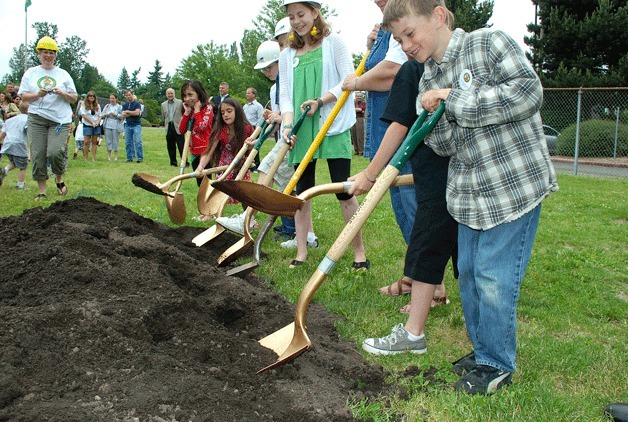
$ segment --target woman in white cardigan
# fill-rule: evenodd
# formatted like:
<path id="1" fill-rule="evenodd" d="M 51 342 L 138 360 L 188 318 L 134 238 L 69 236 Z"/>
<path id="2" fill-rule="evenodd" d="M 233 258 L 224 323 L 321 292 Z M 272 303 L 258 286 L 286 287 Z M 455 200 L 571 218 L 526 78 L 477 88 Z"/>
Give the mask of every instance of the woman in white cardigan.
<path id="1" fill-rule="evenodd" d="M 290 46 L 282 51 L 279 61 L 280 85 L 280 106 L 283 119 L 283 136 L 286 141 L 295 119 L 309 104 L 311 108 L 307 115 L 313 117 L 305 120 L 296 137 L 291 138 L 293 145 L 289 157 L 290 164 L 296 167 L 300 164 L 311 144 L 342 93 L 342 83 L 346 76 L 354 72 L 351 53 L 342 39 L 332 32 L 320 13 L 320 2 L 283 0 L 291 24 Z M 317 158 L 326 159 L 332 182 L 344 182 L 350 175 L 352 149 L 350 129 L 356 122 L 353 98 L 349 98 L 334 121 L 314 156 L 299 180 L 296 189 L 298 194 L 315 185 L 315 171 Z M 318 242 L 314 237 L 311 216 L 311 202 L 307 200 L 302 209 L 295 214 L 297 255 L 290 265 L 291 269 L 302 264 L 307 256 L 307 246 L 317 246 Z M 366 258 L 361 232 L 353 239 L 354 253 L 353 269 L 366 270 L 371 265 Z M 358 200 L 349 194 L 337 194 L 344 218 L 348 222 L 358 208 Z M 288 242 L 281 245 L 289 248 Z"/>

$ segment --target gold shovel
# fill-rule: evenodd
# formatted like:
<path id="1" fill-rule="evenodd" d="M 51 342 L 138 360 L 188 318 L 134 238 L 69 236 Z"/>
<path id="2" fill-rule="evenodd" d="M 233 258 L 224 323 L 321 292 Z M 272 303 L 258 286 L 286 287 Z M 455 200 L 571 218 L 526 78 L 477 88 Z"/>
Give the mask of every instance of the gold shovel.
<path id="1" fill-rule="evenodd" d="M 174 191 L 169 195 L 165 196 L 165 201 L 169 216 L 171 220 L 174 224 L 181 224 L 185 221 L 186 213 L 185 203 L 184 201 L 183 194 L 178 192 L 183 181 L 179 181 L 176 186 Z M 179 173 L 180 175 L 184 174 L 186 165 L 193 125 L 194 125 L 194 118 L 189 118 L 184 140 L 184 144 L 182 152 L 180 168 Z"/>
<path id="2" fill-rule="evenodd" d="M 406 138 L 362 202 L 356 212 L 335 241 L 302 291 L 296 305 L 294 322 L 259 341 L 261 345 L 272 350 L 279 355 L 278 360 L 270 365 L 261 369 L 258 373 L 280 366 L 294 359 L 311 347 L 311 343 L 306 330 L 306 318 L 307 308 L 314 294 L 342 256 L 355 236 L 383 197 L 400 170 L 417 147 L 436 124 L 444 112 L 445 105 L 442 101 L 440 106 L 426 123 L 428 113 L 424 110 L 410 130 Z"/>

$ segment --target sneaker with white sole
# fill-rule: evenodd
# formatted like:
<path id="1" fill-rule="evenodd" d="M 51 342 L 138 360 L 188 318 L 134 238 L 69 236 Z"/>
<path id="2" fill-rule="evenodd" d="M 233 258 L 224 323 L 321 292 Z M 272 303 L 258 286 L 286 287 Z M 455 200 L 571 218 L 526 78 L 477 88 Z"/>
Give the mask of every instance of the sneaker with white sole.
<path id="1" fill-rule="evenodd" d="M 280 245 L 282 248 L 289 249 L 296 249 L 297 247 L 297 241 L 296 237 L 292 239 L 281 243 Z M 318 248 L 319 245 L 318 238 L 314 238 L 313 240 L 308 239 L 307 244 L 308 247 L 313 248 Z"/>
<path id="2" fill-rule="evenodd" d="M 378 355 L 392 355 L 407 352 L 417 354 L 422 354 L 427 352 L 427 345 L 425 336 L 421 336 L 418 340 L 409 340 L 408 332 L 402 322 L 393 327 L 391 334 L 381 338 L 371 338 L 365 339 L 362 345 L 363 349 L 370 353 Z"/>
<path id="3" fill-rule="evenodd" d="M 226 229 L 244 236 L 244 227 L 245 213 L 240 214 L 236 214 L 230 217 L 220 217 L 216 219 L 216 223 L 220 224 L 222 226 Z M 255 223 L 255 219 L 251 219 L 250 226 L 250 230 L 253 230 Z"/>
<path id="4" fill-rule="evenodd" d="M 479 364 L 468 373 L 459 379 L 454 386 L 455 390 L 469 394 L 477 394 L 488 395 L 505 386 L 511 383 L 512 373 L 503 371 L 497 368 L 486 365 Z"/>

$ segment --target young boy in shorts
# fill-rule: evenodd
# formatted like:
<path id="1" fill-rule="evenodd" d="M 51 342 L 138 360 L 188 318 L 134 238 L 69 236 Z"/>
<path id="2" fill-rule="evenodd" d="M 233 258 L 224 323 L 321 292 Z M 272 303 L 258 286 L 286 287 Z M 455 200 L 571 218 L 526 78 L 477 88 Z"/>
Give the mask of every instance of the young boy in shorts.
<path id="1" fill-rule="evenodd" d="M 441 286 L 447 263 L 452 257 L 456 276 L 457 224 L 448 212 L 445 198 L 449 157 L 439 157 L 425 144 L 421 143 L 410 157 L 416 197 L 417 208 L 405 260 L 404 278 L 410 281 L 412 291 L 408 318 L 405 324 L 397 324 L 390 335 L 380 338 L 369 338 L 363 341 L 363 349 L 372 354 L 388 355 L 406 352 L 419 354 L 427 352 L 427 344 L 424 332 L 428 314 L 431 307 L 437 286 Z M 412 59 L 403 64 L 395 77 L 385 109 L 381 119 L 390 124 L 375 156 L 367 168 L 349 179 L 354 181 L 353 187 L 349 190 L 349 194 L 362 194 L 370 190 L 378 174 L 390 160 L 403 141 L 408 131 L 418 116 L 415 107 L 419 81 L 423 72 L 423 65 Z"/>
<path id="2" fill-rule="evenodd" d="M 3 143 L 0 153 L 7 156 L 9 163 L 7 166 L 0 170 L 0 185 L 2 185 L 3 179 L 7 176 L 9 171 L 18 167 L 18 179 L 16 189 L 21 190 L 25 190 L 25 179 L 29 158 L 26 127 L 27 127 L 28 105 L 27 101 L 21 101 L 19 108 L 21 113 L 7 120 L 1 130 L 0 135 L 0 143 Z"/>

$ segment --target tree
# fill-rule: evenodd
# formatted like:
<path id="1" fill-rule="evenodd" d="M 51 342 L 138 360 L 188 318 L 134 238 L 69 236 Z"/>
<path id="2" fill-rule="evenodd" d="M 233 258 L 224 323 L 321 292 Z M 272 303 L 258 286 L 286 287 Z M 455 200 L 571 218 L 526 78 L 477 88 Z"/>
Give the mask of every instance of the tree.
<path id="1" fill-rule="evenodd" d="M 626 85 L 628 78 L 626 71 L 628 60 L 628 46 L 625 35 L 625 29 L 628 25 L 628 10 L 624 0 L 533 0 L 540 21 L 527 26 L 532 35 L 524 40 L 531 48 L 531 52 L 528 56 L 534 64 L 545 86 L 583 86 L 577 82 L 586 80 L 594 86 Z"/>
<path id="2" fill-rule="evenodd" d="M 117 89 L 119 94 L 123 94 L 127 89 L 131 89 L 131 80 L 129 76 L 128 72 L 125 67 L 123 67 L 117 82 Z"/>
<path id="3" fill-rule="evenodd" d="M 493 12 L 494 0 L 485 0 L 478 4 L 478 0 L 447 0 L 447 8 L 455 15 L 454 23 L 454 27 L 463 28 L 467 33 L 477 29 L 492 26 L 488 24 Z"/>
<path id="4" fill-rule="evenodd" d="M 165 94 L 165 89 L 163 89 L 163 85 L 164 79 L 162 70 L 163 66 L 160 64 L 159 60 L 155 60 L 154 68 L 152 72 L 149 72 L 148 77 L 148 84 L 151 85 L 160 96 Z"/>
<path id="5" fill-rule="evenodd" d="M 130 88 L 134 93 L 141 85 L 141 83 L 138 77 L 139 74 L 141 70 L 141 67 L 136 70 L 132 72 L 130 82 Z"/>

